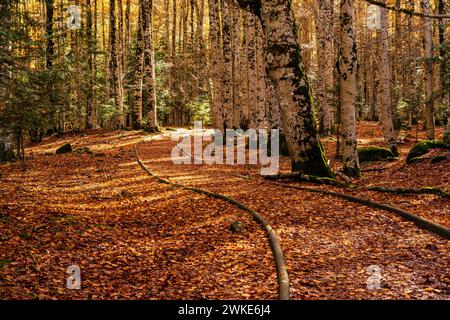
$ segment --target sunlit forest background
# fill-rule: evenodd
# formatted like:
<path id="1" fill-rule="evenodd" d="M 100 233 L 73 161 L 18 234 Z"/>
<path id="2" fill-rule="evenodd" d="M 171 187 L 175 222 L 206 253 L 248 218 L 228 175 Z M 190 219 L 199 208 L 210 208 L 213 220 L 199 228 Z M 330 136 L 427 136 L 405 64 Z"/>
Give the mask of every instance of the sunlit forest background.
<path id="1" fill-rule="evenodd" d="M 4 0 L 2 5 L 0 25 L 1 101 L 2 116 L 0 125 L 24 138 L 39 142 L 46 133 L 92 128 L 145 127 L 147 119 L 149 95 L 155 94 L 158 120 L 163 125 L 188 125 L 199 119 L 210 125 L 214 94 L 215 60 L 219 54 L 231 59 L 222 72 L 229 74 L 232 105 L 244 110 L 238 124 L 263 122 L 271 99 L 271 92 L 266 84 L 263 47 L 264 41 L 261 25 L 250 13 L 233 6 L 223 5 L 223 1 L 191 0 L 161 0 L 145 1 L 128 0 Z M 423 117 L 425 103 L 432 94 L 435 120 L 438 125 L 445 125 L 448 117 L 448 57 L 445 19 L 431 19 L 431 35 L 424 34 L 424 18 L 390 11 L 387 25 L 390 75 L 390 107 L 396 128 L 418 124 Z M 294 0 L 293 4 L 304 65 L 319 103 L 325 101 L 330 107 L 332 126 L 325 130 L 336 131 L 339 113 L 338 84 L 336 70 L 339 36 L 339 3 L 334 3 L 333 21 L 326 21 L 317 1 L 308 0 L 300 1 Z M 368 2 L 356 0 L 354 25 L 358 65 L 357 71 L 357 117 L 361 120 L 378 120 L 378 107 L 384 100 L 380 98 L 378 73 L 377 30 L 367 28 Z M 142 4 L 151 6 L 155 77 L 154 90 L 147 90 L 142 64 Z M 69 29 L 67 23 L 70 15 L 67 9 L 72 5 L 79 5 L 81 28 Z M 433 92 L 426 93 L 424 68 L 428 60 L 432 62 Z M 322 38 L 331 46 L 332 57 L 324 60 L 317 48 Z M 388 1 L 392 6 L 399 5 L 420 12 L 420 1 Z M 431 0 L 431 14 L 445 14 L 445 0 Z M 432 57 L 427 57 L 423 44 L 426 36 L 431 36 L 433 47 Z M 217 20 L 219 28 L 210 28 L 210 22 Z M 323 66 L 331 63 L 332 70 L 324 70 Z M 231 40 L 224 42 L 223 37 L 228 34 Z M 216 12 L 210 12 L 211 4 Z"/>

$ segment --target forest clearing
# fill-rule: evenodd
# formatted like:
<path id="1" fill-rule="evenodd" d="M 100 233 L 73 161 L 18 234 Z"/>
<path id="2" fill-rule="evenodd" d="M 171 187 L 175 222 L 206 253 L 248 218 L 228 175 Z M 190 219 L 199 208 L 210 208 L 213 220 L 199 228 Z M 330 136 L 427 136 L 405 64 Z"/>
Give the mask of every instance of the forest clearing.
<path id="1" fill-rule="evenodd" d="M 0 5 L 0 300 L 191 300 L 450 300 L 450 111 L 448 35 L 448 3 L 440 0 L 8 0 Z"/>

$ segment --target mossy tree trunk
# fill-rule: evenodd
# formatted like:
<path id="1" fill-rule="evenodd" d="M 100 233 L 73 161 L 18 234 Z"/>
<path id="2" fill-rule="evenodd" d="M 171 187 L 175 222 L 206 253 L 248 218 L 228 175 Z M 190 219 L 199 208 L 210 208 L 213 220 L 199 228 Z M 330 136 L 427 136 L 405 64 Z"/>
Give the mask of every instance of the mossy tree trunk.
<path id="1" fill-rule="evenodd" d="M 291 7 L 291 0 L 278 0 L 242 1 L 238 0 L 239 5 L 249 8 L 261 17 L 266 39 L 266 72 L 274 84 L 276 93 L 280 104 L 280 108 L 283 124 L 292 164 L 292 170 L 318 176 L 334 176 L 327 162 L 325 155 L 317 130 L 313 109 L 313 100 L 307 76 L 302 63 L 301 53 L 297 38 L 297 32 Z"/>
<path id="2" fill-rule="evenodd" d="M 340 26 L 341 46 L 339 52 L 339 65 L 340 89 L 341 111 L 341 127 L 340 131 L 342 148 L 343 165 L 344 173 L 353 177 L 358 177 L 360 174 L 359 162 L 357 150 L 356 129 L 356 122 L 355 113 L 357 84 L 356 82 L 357 64 L 356 45 L 354 31 L 354 0 L 340 0 Z"/>

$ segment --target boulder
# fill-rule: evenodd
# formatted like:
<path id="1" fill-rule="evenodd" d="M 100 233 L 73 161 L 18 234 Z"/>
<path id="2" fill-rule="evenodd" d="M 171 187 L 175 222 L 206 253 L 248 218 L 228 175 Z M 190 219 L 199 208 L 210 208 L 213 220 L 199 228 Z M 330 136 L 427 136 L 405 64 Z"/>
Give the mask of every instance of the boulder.
<path id="1" fill-rule="evenodd" d="M 361 162 L 366 162 L 379 161 L 397 159 L 397 158 L 394 153 L 390 150 L 389 149 L 376 146 L 370 146 L 366 147 L 358 148 L 358 154 L 360 163 Z"/>
<path id="2" fill-rule="evenodd" d="M 56 154 L 63 154 L 72 152 L 72 148 L 71 144 L 67 143 L 68 144 L 65 144 L 60 147 L 56 150 Z"/>

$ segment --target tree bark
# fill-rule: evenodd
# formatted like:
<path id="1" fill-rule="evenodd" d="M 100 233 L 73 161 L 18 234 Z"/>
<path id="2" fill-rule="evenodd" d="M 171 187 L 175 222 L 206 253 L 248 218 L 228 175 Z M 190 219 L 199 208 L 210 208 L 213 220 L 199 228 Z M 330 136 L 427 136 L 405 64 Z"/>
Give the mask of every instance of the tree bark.
<path id="1" fill-rule="evenodd" d="M 224 130 L 233 128 L 233 70 L 232 72 L 233 65 L 232 44 L 232 11 L 231 4 L 226 0 L 222 2 L 222 32 L 223 48 L 224 68 L 222 76 L 222 95 L 223 99 L 222 104 L 222 114 L 223 128 Z"/>
<path id="2" fill-rule="evenodd" d="M 93 55 L 94 47 L 94 41 L 92 31 L 92 11 L 91 0 L 87 0 L 86 4 L 87 10 L 87 47 L 88 61 L 89 77 L 88 81 L 89 87 L 87 90 L 86 103 L 86 117 L 85 121 L 87 129 L 91 129 L 96 126 L 96 122 L 94 108 L 94 101 L 93 103 L 94 95 L 94 76 L 95 78 L 94 69 L 94 53 Z"/>
<path id="3" fill-rule="evenodd" d="M 394 154 L 398 155 L 398 152 L 396 144 L 396 140 L 392 117 L 391 107 L 390 84 L 390 71 L 389 66 L 388 43 L 388 18 L 387 9 L 380 8 L 381 12 L 381 29 L 377 31 L 377 38 L 378 44 L 377 48 L 378 68 L 377 72 L 379 77 L 379 90 L 378 94 L 379 108 L 379 114 L 383 130 L 384 140 L 385 144 Z"/>
<path id="4" fill-rule="evenodd" d="M 110 69 L 111 85 L 114 89 L 112 93 L 115 107 L 119 115 L 116 120 L 115 127 L 124 127 L 123 105 L 121 88 L 120 81 L 120 77 L 119 62 L 120 58 L 119 49 L 119 45 L 117 41 L 116 23 L 115 0 L 110 0 L 110 25 L 109 41 L 110 53 L 110 61 L 109 65 Z"/>
<path id="5" fill-rule="evenodd" d="M 340 0 L 340 26 L 341 46 L 339 54 L 339 66 L 338 70 L 340 79 L 341 120 L 341 126 L 340 131 L 342 147 L 343 166 L 343 170 L 346 175 L 353 177 L 359 177 L 360 173 L 359 162 L 357 150 L 355 109 L 356 107 L 356 95 L 357 85 L 356 81 L 357 65 L 357 60 L 356 45 L 354 31 L 354 0 Z"/>
<path id="6" fill-rule="evenodd" d="M 138 11 L 138 20 L 136 38 L 136 46 L 135 55 L 136 63 L 134 72 L 135 80 L 134 94 L 133 109 L 132 124 L 134 129 L 140 129 L 142 126 L 142 105 L 143 83 L 143 44 L 142 35 L 143 31 L 142 26 L 142 11 L 140 5 Z"/>
<path id="7" fill-rule="evenodd" d="M 220 29 L 219 2 L 218 0 L 209 0 L 209 23 L 210 27 L 209 32 L 209 40 L 210 46 L 209 55 L 212 83 L 212 107 L 212 121 L 213 127 L 218 129 L 223 130 L 222 110 L 221 112 L 222 104 L 222 91 L 221 89 L 222 85 L 221 80 L 223 64 L 221 48 L 220 33 Z"/>
<path id="8" fill-rule="evenodd" d="M 292 170 L 312 175 L 333 177 L 334 175 L 329 166 L 318 134 L 313 109 L 313 100 L 308 79 L 302 63 L 301 51 L 297 39 L 297 34 L 293 14 L 291 10 L 291 0 L 261 0 L 261 17 L 265 32 L 267 46 L 266 59 L 266 66 L 268 75 L 274 83 L 276 92 L 280 103 L 283 124 L 292 164 Z"/>
<path id="9" fill-rule="evenodd" d="M 141 5 L 142 15 L 143 41 L 144 56 L 143 61 L 143 65 L 145 84 L 145 89 L 147 93 L 148 108 L 147 115 L 147 130 L 152 131 L 158 130 L 157 109 L 156 103 L 155 78 L 154 55 L 152 23 L 152 11 L 153 0 L 141 0 L 140 5 Z"/>
<path id="10" fill-rule="evenodd" d="M 425 99 L 425 115 L 426 135 L 428 140 L 434 140 L 435 136 L 434 113 L 434 101 L 433 92 L 434 86 L 433 63 L 433 43 L 431 25 L 431 19 L 428 17 L 423 18 L 424 60 L 424 65 Z M 420 3 L 422 12 L 428 15 L 430 14 L 430 0 L 421 0 Z"/>
<path id="11" fill-rule="evenodd" d="M 319 0 L 316 17 L 316 32 L 317 54 L 318 67 L 317 72 L 317 97 L 318 119 L 320 133 L 327 135 L 332 134 L 333 122 L 332 112 L 333 90 L 333 71 L 334 65 L 333 58 L 333 40 L 332 36 L 333 26 L 333 0 Z"/>

